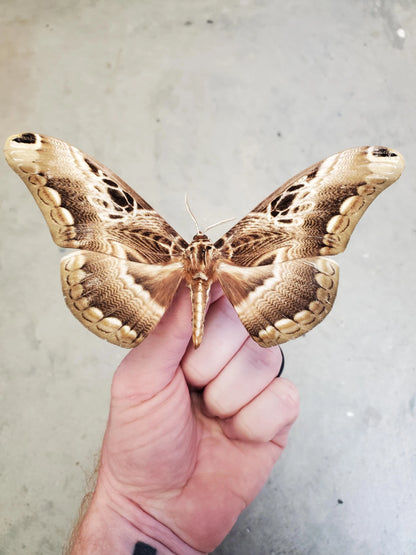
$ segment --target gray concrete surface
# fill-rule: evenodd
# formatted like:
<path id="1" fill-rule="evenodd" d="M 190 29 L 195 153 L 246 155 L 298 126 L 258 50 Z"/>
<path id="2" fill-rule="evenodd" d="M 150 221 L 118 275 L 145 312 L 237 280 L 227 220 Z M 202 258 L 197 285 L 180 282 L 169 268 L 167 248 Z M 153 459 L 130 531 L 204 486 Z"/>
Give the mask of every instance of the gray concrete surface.
<path id="1" fill-rule="evenodd" d="M 186 239 L 193 235 L 193 225 L 182 204 L 185 190 L 203 226 L 230 216 L 242 216 L 283 181 L 322 157 L 357 144 L 385 144 L 401 150 L 408 164 L 402 179 L 381 195 L 360 222 L 345 253 L 337 258 L 341 266 L 341 284 L 333 313 L 316 330 L 284 347 L 287 376 L 297 384 L 301 395 L 301 413 L 287 449 L 261 494 L 245 512 L 216 554 L 416 554 L 416 376 L 415 361 L 416 119 L 416 4 L 411 1 L 254 0 L 100 1 L 4 0 L 0 2 L 0 140 L 15 132 L 36 131 L 66 139 L 101 160 L 136 188 Z M 0 553 L 58 554 L 74 519 L 99 447 L 106 419 L 112 373 L 125 352 L 90 335 L 65 308 L 59 285 L 58 262 L 63 253 L 53 244 L 36 205 L 23 184 L 0 159 L 1 215 L 1 320 Z"/>

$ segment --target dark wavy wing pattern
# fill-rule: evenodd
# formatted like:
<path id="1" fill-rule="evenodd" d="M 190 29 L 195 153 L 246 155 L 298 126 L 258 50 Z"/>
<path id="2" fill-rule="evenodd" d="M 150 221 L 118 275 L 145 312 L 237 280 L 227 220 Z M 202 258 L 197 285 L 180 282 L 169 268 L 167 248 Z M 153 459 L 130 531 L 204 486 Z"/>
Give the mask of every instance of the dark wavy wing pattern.
<path id="1" fill-rule="evenodd" d="M 321 257 L 307 259 L 293 260 L 267 265 L 248 267 L 238 267 L 224 262 L 219 265 L 218 278 L 227 297 L 233 305 L 242 322 L 254 340 L 264 348 L 283 343 L 306 333 L 322 321 L 332 308 L 336 295 L 338 280 L 338 264 Z"/>
<path id="2" fill-rule="evenodd" d="M 182 255 L 187 244 L 157 212 L 120 178 L 96 160 L 63 141 L 37 134 L 26 133 L 10 137 L 5 144 L 5 156 L 10 166 L 25 182 L 40 208 L 47 222 L 54 240 L 59 246 L 90 250 L 145 263 L 167 263 Z"/>
<path id="3" fill-rule="evenodd" d="M 183 276 L 183 266 L 179 263 L 161 265 L 137 263 L 104 254 L 87 251 L 77 251 L 63 258 L 61 262 L 61 279 L 65 300 L 70 310 L 79 321 L 96 335 L 112 343 L 128 348 L 136 346 L 153 330 L 170 304 Z"/>
<path id="4" fill-rule="evenodd" d="M 377 195 L 399 177 L 404 167 L 403 157 L 397 152 L 387 147 L 371 147 L 353 148 L 334 155 L 312 166 L 291 179 L 267 198 L 215 243 L 223 257 L 240 266 L 266 265 L 278 261 L 292 260 L 312 256 L 338 254 L 344 250 L 354 228 L 364 212 Z"/>
<path id="5" fill-rule="evenodd" d="M 189 245 L 131 188 L 102 164 L 63 141 L 32 133 L 11 136 L 6 142 L 5 153 L 8 163 L 25 182 L 43 213 L 55 242 L 62 247 L 83 249 L 64 258 L 61 265 L 62 286 L 67 304 L 77 319 L 98 336 L 123 347 L 133 347 L 142 341 L 154 328 L 171 302 L 181 280 L 185 279 L 190 288 L 193 316 L 193 340 L 196 348 L 202 339 L 205 310 L 211 285 L 217 278 L 252 338 L 262 347 L 269 347 L 304 334 L 320 322 L 332 308 L 338 284 L 338 266 L 322 256 L 337 254 L 345 249 L 352 232 L 364 212 L 378 194 L 400 176 L 405 163 L 399 153 L 385 147 L 362 147 L 350 149 L 334 155 L 300 173 L 269 196 L 214 244 L 200 231 Z"/>

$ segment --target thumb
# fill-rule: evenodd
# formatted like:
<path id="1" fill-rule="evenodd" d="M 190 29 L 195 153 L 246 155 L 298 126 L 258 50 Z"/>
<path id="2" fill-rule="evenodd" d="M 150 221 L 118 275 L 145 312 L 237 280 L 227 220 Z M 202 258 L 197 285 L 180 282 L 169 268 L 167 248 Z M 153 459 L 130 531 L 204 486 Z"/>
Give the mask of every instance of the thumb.
<path id="1" fill-rule="evenodd" d="M 156 394 L 169 384 L 173 378 L 189 342 L 192 333 L 190 296 L 185 286 L 181 286 L 176 294 L 173 302 L 157 326 L 143 342 L 128 353 L 119 366 L 113 378 L 112 391 L 112 398 L 130 398 L 134 397 L 135 401 L 148 399 Z"/>

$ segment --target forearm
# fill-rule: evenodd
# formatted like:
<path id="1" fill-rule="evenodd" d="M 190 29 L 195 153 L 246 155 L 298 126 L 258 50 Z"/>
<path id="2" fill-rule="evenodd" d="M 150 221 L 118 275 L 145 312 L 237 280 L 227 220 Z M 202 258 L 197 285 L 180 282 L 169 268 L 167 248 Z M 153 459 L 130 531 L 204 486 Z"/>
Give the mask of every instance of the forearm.
<path id="1" fill-rule="evenodd" d="M 75 528 L 66 555 L 134 555 L 136 543 L 141 542 L 153 548 L 157 555 L 201 555 L 202 552 L 196 550 L 185 543 L 168 528 L 131 502 L 124 503 L 121 511 L 112 500 L 110 500 L 105 492 L 96 491 L 85 514 Z"/>

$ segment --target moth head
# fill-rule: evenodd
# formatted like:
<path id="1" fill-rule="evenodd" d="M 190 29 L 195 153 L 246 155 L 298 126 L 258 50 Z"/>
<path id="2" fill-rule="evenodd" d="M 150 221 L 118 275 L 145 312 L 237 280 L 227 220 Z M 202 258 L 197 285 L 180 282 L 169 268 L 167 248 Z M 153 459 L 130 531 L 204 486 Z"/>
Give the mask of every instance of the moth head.
<path id="1" fill-rule="evenodd" d="M 210 240 L 206 234 L 201 231 L 198 231 L 193 237 L 191 245 L 193 243 L 201 243 L 205 245 L 210 244 L 212 244 Z"/>

